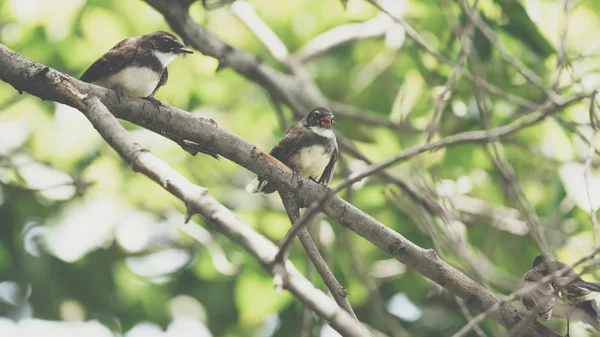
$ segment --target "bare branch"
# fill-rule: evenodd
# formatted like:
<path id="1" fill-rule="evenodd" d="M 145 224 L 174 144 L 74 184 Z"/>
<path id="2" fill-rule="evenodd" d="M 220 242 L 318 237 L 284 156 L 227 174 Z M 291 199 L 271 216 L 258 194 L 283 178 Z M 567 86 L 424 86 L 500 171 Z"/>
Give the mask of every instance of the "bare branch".
<path id="1" fill-rule="evenodd" d="M 317 313 L 325 318 L 333 328 L 345 335 L 352 336 L 364 336 L 369 335 L 356 319 L 343 312 L 298 272 L 288 260 L 279 264 L 281 268 L 271 268 L 271 264 L 275 256 L 276 252 L 274 245 L 254 231 L 246 224 L 242 223 L 232 212 L 212 198 L 204 188 L 193 184 L 171 168 L 167 163 L 152 155 L 132 138 L 96 96 L 81 93 L 72 85 L 68 82 L 64 82 L 64 91 L 69 91 L 68 96 L 78 108 L 83 112 L 107 143 L 116 150 L 119 154 L 134 170 L 149 177 L 186 204 L 190 212 L 201 214 L 211 223 L 238 242 L 252 254 L 270 272 L 280 279 L 284 287 L 310 306 Z M 231 229 L 238 226 L 235 232 Z"/>
<path id="2" fill-rule="evenodd" d="M 437 131 L 437 125 L 441 117 L 442 112 L 457 80 L 459 75 L 459 69 L 464 69 L 464 65 L 469 55 L 471 49 L 474 30 L 474 23 L 472 22 L 473 18 L 477 13 L 478 0 L 475 0 L 470 13 L 468 14 L 471 18 L 471 20 L 463 32 L 460 41 L 461 47 L 457 61 L 453 71 L 450 77 L 447 81 L 441 92 L 436 99 L 436 102 L 433 116 L 431 121 L 427 128 L 428 133 L 425 142 L 429 143 Z"/>
<path id="3" fill-rule="evenodd" d="M 530 114 L 503 126 L 481 131 L 468 131 L 446 137 L 436 142 L 429 143 L 419 146 L 413 146 L 386 160 L 369 166 L 360 173 L 346 179 L 342 183 L 334 189 L 339 189 L 350 186 L 354 183 L 379 172 L 396 164 L 428 151 L 436 150 L 438 149 L 465 143 L 485 143 L 493 141 L 516 132 L 541 121 L 554 111 L 564 108 L 582 100 L 588 96 L 586 95 L 572 97 L 568 99 L 560 105 L 550 102 L 545 103 L 538 112 Z"/>
<path id="4" fill-rule="evenodd" d="M 300 205 L 296 197 L 293 192 L 280 188 L 279 192 L 283 203 L 289 218 L 294 227 L 298 228 L 297 233 L 301 242 L 307 253 L 311 261 L 321 276 L 326 285 L 329 289 L 338 305 L 345 310 L 356 319 L 356 316 L 347 298 L 348 293 L 346 289 L 341 286 L 327 265 L 311 237 L 306 228 L 302 226 L 295 226 L 299 223 L 300 215 L 299 211 Z M 285 257 L 286 250 L 281 247 L 275 258 L 275 263 L 281 263 Z M 295 236 L 293 236 L 288 243 L 289 245 Z M 287 247 L 284 240 L 282 247 Z"/>
<path id="5" fill-rule="evenodd" d="M 245 1 L 236 1 L 231 5 L 231 9 L 236 16 L 244 23 L 263 44 L 269 51 L 274 58 L 280 62 L 285 63 L 289 55 L 288 49 L 285 45 L 279 38 L 266 24 L 258 15 L 251 4 Z"/>
<path id="6" fill-rule="evenodd" d="M 595 153 L 599 127 L 595 117 L 596 93 L 594 90 L 590 99 L 589 115 L 592 131 L 592 135 L 590 141 L 590 145 L 585 162 L 584 179 L 586 186 L 586 192 L 590 209 L 589 208 L 590 218 L 593 226 L 596 248 L 600 247 L 600 227 L 596 215 L 596 210 L 593 205 L 591 196 L 590 175 L 592 159 Z"/>
<path id="7" fill-rule="evenodd" d="M 291 180 L 292 172 L 288 167 L 244 140 L 221 128 L 212 120 L 168 106 L 158 108 L 142 100 L 123 96 L 119 101 L 114 91 L 85 83 L 50 69 L 16 54 L 0 44 L 0 80 L 8 83 L 18 90 L 25 91 L 44 99 L 78 107 L 71 97 L 60 90 L 63 82 L 68 82 L 82 92 L 99 97 L 115 116 L 129 121 L 163 135 L 172 135 L 195 142 L 269 180 L 294 192 L 302 205 L 307 205 L 327 193 L 327 188 L 303 177 Z M 329 200 L 323 209 L 325 213 L 409 267 L 440 284 L 451 293 L 464 299 L 468 305 L 483 311 L 500 301 L 494 294 L 439 258 L 433 251 L 421 248 L 394 231 L 338 197 Z M 228 235 L 262 260 L 273 259 L 277 250 L 273 247 L 272 256 L 264 251 L 273 245 L 257 234 L 247 232 L 249 228 L 205 192 L 200 210 L 193 208 L 212 222 L 228 228 Z M 543 118 L 557 107 L 550 103 L 541 112 L 509 125 L 491 130 L 466 133 L 458 137 L 450 137 L 439 142 L 428 144 L 429 149 L 475 140 L 481 141 L 493 139 L 507 132 L 514 132 Z M 336 322 L 354 320 L 329 305 L 325 295 L 321 293 L 314 296 L 326 298 L 319 302 L 312 302 L 312 298 L 304 296 L 304 291 L 314 293 L 314 287 L 303 278 L 288 277 L 289 287 L 310 304 Z M 521 322 L 522 316 L 510 305 L 500 305 L 501 309 L 491 316 L 502 325 L 510 328 Z M 526 327 L 530 336 L 558 336 L 539 323 Z M 208 38 L 205 48 L 222 46 Z M 405 153 L 401 156 L 420 154 L 428 148 Z M 349 322 L 345 327 L 357 327 L 349 335 L 355 335 L 359 328 Z M 582 98 L 577 97 L 569 100 L 563 107 Z M 255 241 L 247 239 L 256 235 Z M 231 220 L 235 226 L 225 220 Z"/>
<path id="8" fill-rule="evenodd" d="M 355 41 L 360 40 L 380 37 L 384 35 L 391 23 L 394 23 L 389 16 L 385 14 L 381 14 L 365 22 L 348 24 L 337 26 L 317 36 L 293 55 L 291 57 L 299 62 L 304 63 L 338 46 Z"/>

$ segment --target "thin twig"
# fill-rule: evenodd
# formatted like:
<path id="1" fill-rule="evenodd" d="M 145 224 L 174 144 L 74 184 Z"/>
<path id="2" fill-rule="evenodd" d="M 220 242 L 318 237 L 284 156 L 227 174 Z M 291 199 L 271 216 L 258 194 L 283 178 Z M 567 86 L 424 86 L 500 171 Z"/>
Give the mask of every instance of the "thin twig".
<path id="1" fill-rule="evenodd" d="M 592 131 L 592 135 L 590 141 L 590 145 L 585 162 L 584 179 L 586 186 L 586 190 L 589 207 L 589 214 L 593 227 L 596 247 L 600 247 L 600 227 L 596 215 L 596 210 L 594 204 L 592 203 L 590 179 L 591 169 L 591 163 L 595 152 L 598 135 L 598 125 L 596 120 L 594 111 L 596 100 L 596 91 L 594 91 L 590 98 L 589 115 Z"/>
<path id="2" fill-rule="evenodd" d="M 433 116 L 427 128 L 427 134 L 425 142 L 428 143 L 432 140 L 437 131 L 437 127 L 446 103 L 449 99 L 454 86 L 460 75 L 459 69 L 464 69 L 464 65 L 469 55 L 472 45 L 472 39 L 475 25 L 474 24 L 473 19 L 477 12 L 478 0 L 475 0 L 470 13 L 468 15 L 471 19 L 461 35 L 460 42 L 461 46 L 458 58 L 455 66 L 451 75 L 444 86 L 441 92 L 436 99 L 436 102 Z M 468 14 L 466 10 L 464 14 Z"/>
<path id="3" fill-rule="evenodd" d="M 553 112 L 560 108 L 564 108 L 582 100 L 589 95 L 579 95 L 568 99 L 560 105 L 556 105 L 550 102 L 545 103 L 539 112 L 530 114 L 519 119 L 511 123 L 498 127 L 486 130 L 474 131 L 468 131 L 446 137 L 436 142 L 433 142 L 422 145 L 415 145 L 384 161 L 369 166 L 360 173 L 346 179 L 337 186 L 334 190 L 340 190 L 376 173 L 396 164 L 426 152 L 464 143 L 485 143 L 493 141 L 516 132 L 541 121 Z"/>
<path id="4" fill-rule="evenodd" d="M 544 84 L 544 81 L 532 70 L 525 65 L 516 57 L 509 52 L 508 52 L 491 27 L 481 19 L 477 12 L 475 16 L 469 18 L 490 42 L 493 45 L 500 51 L 502 58 L 514 68 L 526 79 L 531 83 L 541 89 L 546 95 L 549 100 L 558 104 L 562 101 L 560 96 L 551 88 Z M 467 10 L 463 2 L 459 1 L 458 4 L 466 13 Z"/>
<path id="5" fill-rule="evenodd" d="M 462 68 L 458 68 L 459 74 L 478 86 L 482 87 L 492 95 L 502 98 L 515 105 L 523 107 L 529 110 L 535 110 L 539 108 L 538 104 L 517 96 L 508 93 L 504 90 L 477 77 Z M 402 25 L 405 29 L 407 36 L 415 42 L 420 47 L 436 58 L 440 62 L 451 67 L 456 67 L 455 63 L 443 55 L 434 50 L 418 33 L 416 30 L 400 17 L 394 15 L 388 11 L 380 4 L 378 0 L 367 0 L 381 11 L 389 15 L 398 23 Z"/>
<path id="6" fill-rule="evenodd" d="M 348 293 L 346 289 L 341 286 L 325 262 L 319 251 L 306 228 L 302 226 L 298 226 L 297 232 L 300 240 L 308 255 L 311 261 L 319 273 L 338 305 L 350 314 L 356 319 L 356 316 L 347 298 Z M 291 222 L 294 226 L 299 222 L 300 216 L 300 205 L 295 195 L 291 192 L 280 188 L 279 192 L 286 211 Z M 280 264 L 282 260 L 285 256 L 282 255 L 282 249 L 280 249 L 274 261 L 275 264 Z"/>
<path id="7" fill-rule="evenodd" d="M 354 23 L 337 26 L 316 36 L 298 51 L 289 57 L 301 63 L 304 63 L 334 48 L 343 44 L 358 40 L 368 39 L 383 36 L 386 32 L 388 27 L 392 21 L 387 14 L 381 14 L 367 21 L 359 23 Z"/>
<path id="8" fill-rule="evenodd" d="M 300 329 L 300 337 L 311 337 L 312 317 L 312 312 L 307 305 L 303 304 L 302 309 L 300 323 L 301 324 Z M 306 256 L 306 272 L 305 276 L 308 280 L 312 282 L 313 266 L 310 261 L 310 257 Z"/>
<path id="9" fill-rule="evenodd" d="M 561 78 L 564 70 L 568 66 L 567 51 L 567 40 L 569 24 L 570 13 L 572 8 L 571 0 L 565 0 L 563 8 L 564 14 L 562 22 L 562 27 L 560 35 L 560 43 L 557 52 L 558 57 L 556 77 L 555 82 L 552 88 L 555 90 L 559 87 Z"/>
<path id="10" fill-rule="evenodd" d="M 505 297 L 503 299 L 475 317 L 459 330 L 450 337 L 461 337 L 471 330 L 475 325 L 488 316 L 493 313 L 504 305 L 518 299 L 522 296 L 532 291 L 540 284 L 546 283 L 554 280 L 556 281 L 561 280 L 561 286 L 567 285 L 581 275 L 590 271 L 595 265 L 590 266 L 584 269 L 581 274 L 577 274 L 567 275 L 570 270 L 594 258 L 600 252 L 600 248 L 596 248 L 587 256 L 579 260 L 570 267 L 566 267 L 558 270 L 540 279 L 537 283 L 524 286 Z"/>
<path id="11" fill-rule="evenodd" d="M 529 229 L 530 234 L 536 243 L 541 252 L 547 255 L 550 255 L 550 248 L 546 240 L 544 233 L 544 228 L 532 205 L 528 200 L 517 177 L 516 173 L 505 156 L 500 142 L 492 142 L 488 145 L 490 149 L 489 153 L 496 168 L 503 178 L 511 192 L 513 193 L 515 202 L 517 203 L 522 214 Z M 489 108 L 485 102 L 482 91 L 475 89 L 475 100 L 485 128 L 489 129 L 492 128 L 491 113 Z"/>
<path id="12" fill-rule="evenodd" d="M 462 299 L 456 296 L 453 297 L 455 301 L 459 307 L 463 315 L 468 321 L 473 320 L 473 317 L 469 311 L 466 305 Z M 480 337 L 484 337 L 488 336 L 485 333 L 478 324 L 477 324 L 473 326 L 473 331 Z"/>

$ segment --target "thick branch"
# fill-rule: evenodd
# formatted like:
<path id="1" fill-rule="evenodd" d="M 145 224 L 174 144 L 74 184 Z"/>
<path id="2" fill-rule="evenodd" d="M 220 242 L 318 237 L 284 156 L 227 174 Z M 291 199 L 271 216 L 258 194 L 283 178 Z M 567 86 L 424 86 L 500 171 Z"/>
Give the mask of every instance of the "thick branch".
<path id="1" fill-rule="evenodd" d="M 277 251 L 276 246 L 256 232 L 249 226 L 241 221 L 228 209 L 207 193 L 207 189 L 193 184 L 170 167 L 167 163 L 152 155 L 132 138 L 96 96 L 80 94 L 68 81 L 58 82 L 56 88 L 68 97 L 79 110 L 81 110 L 104 139 L 134 170 L 147 176 L 184 202 L 191 212 L 199 214 L 206 218 L 209 222 L 242 246 L 254 256 L 265 268 L 282 282 L 282 286 L 287 289 L 309 306 L 319 315 L 328 321 L 331 326 L 345 336 L 368 336 L 368 333 L 355 318 L 344 312 L 323 293 L 317 289 L 295 269 L 291 262 L 286 260 L 278 264 L 277 268 L 271 268 Z"/>
<path id="2" fill-rule="evenodd" d="M 292 179 L 291 170 L 270 156 L 249 143 L 217 125 L 214 121 L 168 106 L 157 108 L 143 100 L 124 97 L 119 101 L 115 92 L 110 90 L 84 83 L 29 60 L 0 45 L 0 80 L 7 82 L 18 90 L 25 91 L 44 99 L 56 101 L 77 107 L 71 98 L 59 89 L 62 82 L 68 81 L 80 91 L 99 97 L 115 116 L 122 118 L 161 134 L 174 134 L 197 143 L 250 170 L 258 175 L 295 192 L 303 205 L 307 205 L 327 192 L 327 188 L 308 179 Z M 325 213 L 391 255 L 398 260 L 439 284 L 453 294 L 462 298 L 468 305 L 483 311 L 499 302 L 497 296 L 439 258 L 435 252 L 419 247 L 388 227 L 338 197 L 334 197 L 327 202 L 324 208 Z M 496 139 L 505 127 L 475 133 L 478 137 L 453 136 L 451 141 L 445 140 L 428 144 L 436 148 L 466 142 L 470 140 L 485 141 Z M 502 305 L 492 317 L 507 328 L 511 328 L 522 320 L 522 315 L 509 305 Z M 536 322 L 528 331 L 530 336 L 559 336 L 553 332 Z M 213 217 L 215 210 L 226 211 L 211 196 L 211 209 L 204 205 L 201 213 L 216 221 L 224 221 Z M 263 247 L 254 247 L 255 241 L 243 243 L 265 259 Z M 236 240 L 246 240 L 238 228 L 232 235 Z M 303 289 L 312 285 L 303 283 L 297 285 Z M 260 241 L 269 248 L 271 243 Z M 529 125 L 535 123 L 527 119 Z M 514 132 L 512 125 L 507 127 Z M 543 119 L 539 115 L 536 120 Z"/>

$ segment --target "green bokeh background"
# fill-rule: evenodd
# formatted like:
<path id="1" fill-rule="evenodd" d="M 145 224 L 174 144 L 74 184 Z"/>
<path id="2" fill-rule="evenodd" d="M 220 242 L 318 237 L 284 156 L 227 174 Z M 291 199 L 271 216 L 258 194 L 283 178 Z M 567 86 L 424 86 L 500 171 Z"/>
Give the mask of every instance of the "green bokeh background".
<path id="1" fill-rule="evenodd" d="M 125 334 L 140 322 L 151 321 L 164 328 L 182 313 L 202 321 L 214 336 L 297 336 L 302 305 L 287 292 L 276 292 L 269 276 L 250 256 L 196 216 L 193 220 L 206 228 L 212 249 L 175 230 L 181 221 L 182 203 L 145 177 L 135 173 L 106 145 L 80 112 L 18 92 L 0 82 L 0 280 L 20 284 L 19 305 L 0 301 L 0 314 L 13 319 L 32 317 L 50 320 L 98 320 L 117 334 Z M 0 0 L 0 42 L 22 55 L 77 77 L 99 56 L 123 38 L 169 28 L 159 13 L 140 0 Z M 407 38 L 399 49 L 392 49 L 383 37 L 343 44 L 308 62 L 306 67 L 317 86 L 331 100 L 360 107 L 372 114 L 423 129 L 432 117 L 437 94 L 453 72 Z M 579 172 L 588 147 L 562 120 L 588 124 L 588 101 L 557 112 L 561 120 L 550 118 L 511 137 L 503 148 L 528 198 L 542 220 L 549 243 L 563 261 L 572 262 L 589 253 L 595 242 L 588 214 L 577 201 L 586 197 Z M 313 230 L 323 253 L 340 282 L 350 291 L 349 299 L 360 319 L 389 335 L 388 327 L 369 308 L 369 291 L 353 267 L 349 249 L 356 254 L 364 272 L 372 277 L 385 304 L 396 294 L 403 293 L 420 314 L 415 321 L 395 317 L 413 336 L 449 336 L 466 322 L 452 297 L 426 278 L 392 260 L 383 252 L 330 219 L 321 218 Z M 197 53 L 177 59 L 169 67 L 169 82 L 155 96 L 163 102 L 213 119 L 221 126 L 268 151 L 284 132 L 266 91 L 229 69 L 217 71 L 218 61 Z M 192 157 L 170 141 L 132 124 L 123 123 L 138 141 L 194 183 L 207 187 L 210 193 L 263 235 L 278 243 L 290 225 L 277 196 L 249 196 L 243 187 L 254 175 L 226 159 L 218 161 L 202 155 Z M 554 82 L 564 16 L 562 0 L 481 0 L 480 13 L 497 34 L 505 48 L 549 84 Z M 479 144 L 466 144 L 429 153 L 390 169 L 390 173 L 415 185 L 418 189 L 452 187 L 451 197 L 472 197 L 497 207 L 518 207 L 485 147 Z M 365 22 L 379 13 L 365 1 L 351 0 L 346 11 L 338 0 L 269 1 L 253 0 L 251 4 L 293 54 L 322 32 L 343 24 Z M 455 225 L 473 251 L 487 258 L 516 285 L 538 251 L 531 237 L 500 229 L 484 214 L 467 225 Z M 374 178 L 353 189 L 350 202 L 415 243 L 429 249 L 433 243 L 414 221 L 415 208 L 396 187 Z M 569 58 L 586 91 L 599 85 L 600 1 L 583 1 L 572 9 L 566 43 Z M 466 21 L 458 8 L 449 1 L 404 1 L 404 17 L 436 50 L 455 60 L 461 47 L 447 20 Z M 207 12 L 199 0 L 189 8 L 193 18 L 232 46 L 249 52 L 280 71 L 286 71 L 227 6 Z M 423 140 L 423 132 L 401 132 L 338 118 L 337 130 L 352 140 L 375 163 Z M 538 103 L 544 101 L 543 91 L 528 82 L 503 60 L 499 49 L 476 30 L 473 44 L 488 81 L 505 91 Z M 476 108 L 473 84 L 459 78 L 441 118 L 440 134 L 445 135 L 484 128 Z M 502 125 L 528 113 L 501 98 L 489 97 L 493 125 Z M 137 261 L 162 266 L 165 272 L 148 276 L 131 266 Z M 306 256 L 297 244 L 289 255 L 300 271 L 306 269 Z M 568 95 L 581 89 L 566 75 L 561 78 L 562 94 Z M 47 188 L 66 174 L 77 181 L 76 187 Z M 360 170 L 364 164 L 344 154 L 345 165 L 350 172 Z M 446 250 L 447 261 L 468 271 L 464 261 Z M 484 322 L 481 327 L 492 336 L 500 330 L 494 323 Z M 342 180 L 344 172 L 339 164 L 332 185 Z M 171 252 L 164 260 L 152 260 L 153 254 Z M 591 134 L 589 127 L 575 125 L 585 137 Z M 578 337 L 586 333 L 584 325 L 575 325 Z M 564 329 L 561 321 L 550 321 L 551 328 Z M 491 285 L 496 292 L 507 293 L 513 290 Z M 291 111 L 284 107 L 286 121 L 293 122 Z M 314 284 L 324 289 L 322 282 L 314 275 Z M 381 72 L 369 79 L 383 63 Z M 277 321 L 275 330 L 266 328 Z"/>

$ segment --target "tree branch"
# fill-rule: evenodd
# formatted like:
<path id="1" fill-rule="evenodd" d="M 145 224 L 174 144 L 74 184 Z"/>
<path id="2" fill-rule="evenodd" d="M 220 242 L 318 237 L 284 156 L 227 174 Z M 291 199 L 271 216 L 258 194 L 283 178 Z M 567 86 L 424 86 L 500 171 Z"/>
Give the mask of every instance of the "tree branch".
<path id="1" fill-rule="evenodd" d="M 298 231 L 299 238 L 311 261 L 319 273 L 338 305 L 356 318 L 356 316 L 347 298 L 348 293 L 346 289 L 341 286 L 327 265 L 311 237 L 306 227 L 301 227 Z M 300 205 L 296 197 L 293 192 L 280 188 L 279 192 L 284 206 L 294 229 L 300 218 Z M 284 262 L 286 250 L 281 247 L 275 258 L 275 263 Z M 295 236 L 290 238 L 293 240 Z M 291 239 L 288 243 L 291 244 Z"/>
<path id="2" fill-rule="evenodd" d="M 289 168 L 249 143 L 217 125 L 214 121 L 168 106 L 158 108 L 142 100 L 124 96 L 119 101 L 114 91 L 82 82 L 27 59 L 0 44 L 0 79 L 21 91 L 26 91 L 38 97 L 78 107 L 71 97 L 60 90 L 67 81 L 81 92 L 96 96 L 105 104 L 116 117 L 124 119 L 163 135 L 175 135 L 199 144 L 267 179 L 294 192 L 302 205 L 306 205 L 322 196 L 329 189 L 306 178 L 292 179 L 292 173 Z M 439 284 L 453 294 L 463 298 L 466 304 L 483 312 L 500 301 L 497 296 L 439 258 L 433 251 L 421 248 L 391 229 L 338 197 L 333 197 L 325 205 L 324 212 L 351 230 L 360 235 L 398 260 Z M 272 255 L 265 253 L 265 247 L 271 247 L 269 241 L 254 233 L 245 233 L 249 230 L 225 208 L 205 193 L 206 200 L 199 212 L 221 226 L 228 226 L 232 238 L 262 259 L 271 259 L 276 253 L 275 246 Z M 549 111 L 543 110 L 541 116 L 536 114 L 528 119 L 518 121 L 517 125 L 510 125 L 491 130 L 470 132 L 429 144 L 430 149 L 471 141 L 487 141 L 507 132 L 514 132 L 543 118 Z M 509 329 L 522 321 L 522 315 L 512 306 L 502 304 L 491 317 Z M 531 336 L 559 336 L 539 323 L 526 327 Z M 310 283 L 292 278 L 294 289 L 309 291 Z M 328 306 L 326 313 L 330 319 L 346 320 L 345 316 Z M 229 219 L 241 227 L 230 226 L 224 219 Z M 312 307 L 320 304 L 312 302 L 312 298 L 305 298 Z M 427 149 L 411 150 L 420 154 Z M 248 235 L 256 239 L 248 240 Z M 261 245 L 255 246 L 258 241 Z"/>
<path id="3" fill-rule="evenodd" d="M 368 333 L 355 318 L 344 312 L 323 293 L 317 289 L 296 270 L 292 263 L 286 260 L 274 267 L 272 263 L 277 251 L 276 247 L 246 224 L 242 222 L 228 209 L 208 194 L 207 189 L 193 184 L 174 170 L 165 162 L 151 154 L 133 139 L 97 97 L 91 94 L 82 94 L 69 81 L 59 81 L 56 88 L 60 91 L 84 114 L 107 143 L 131 166 L 134 171 L 142 173 L 160 185 L 185 203 L 189 213 L 197 213 L 203 216 L 210 223 L 241 245 L 257 259 L 265 269 L 281 280 L 283 287 L 307 304 L 319 315 L 326 319 L 333 328 L 344 335 L 351 336 L 367 336 Z"/>

